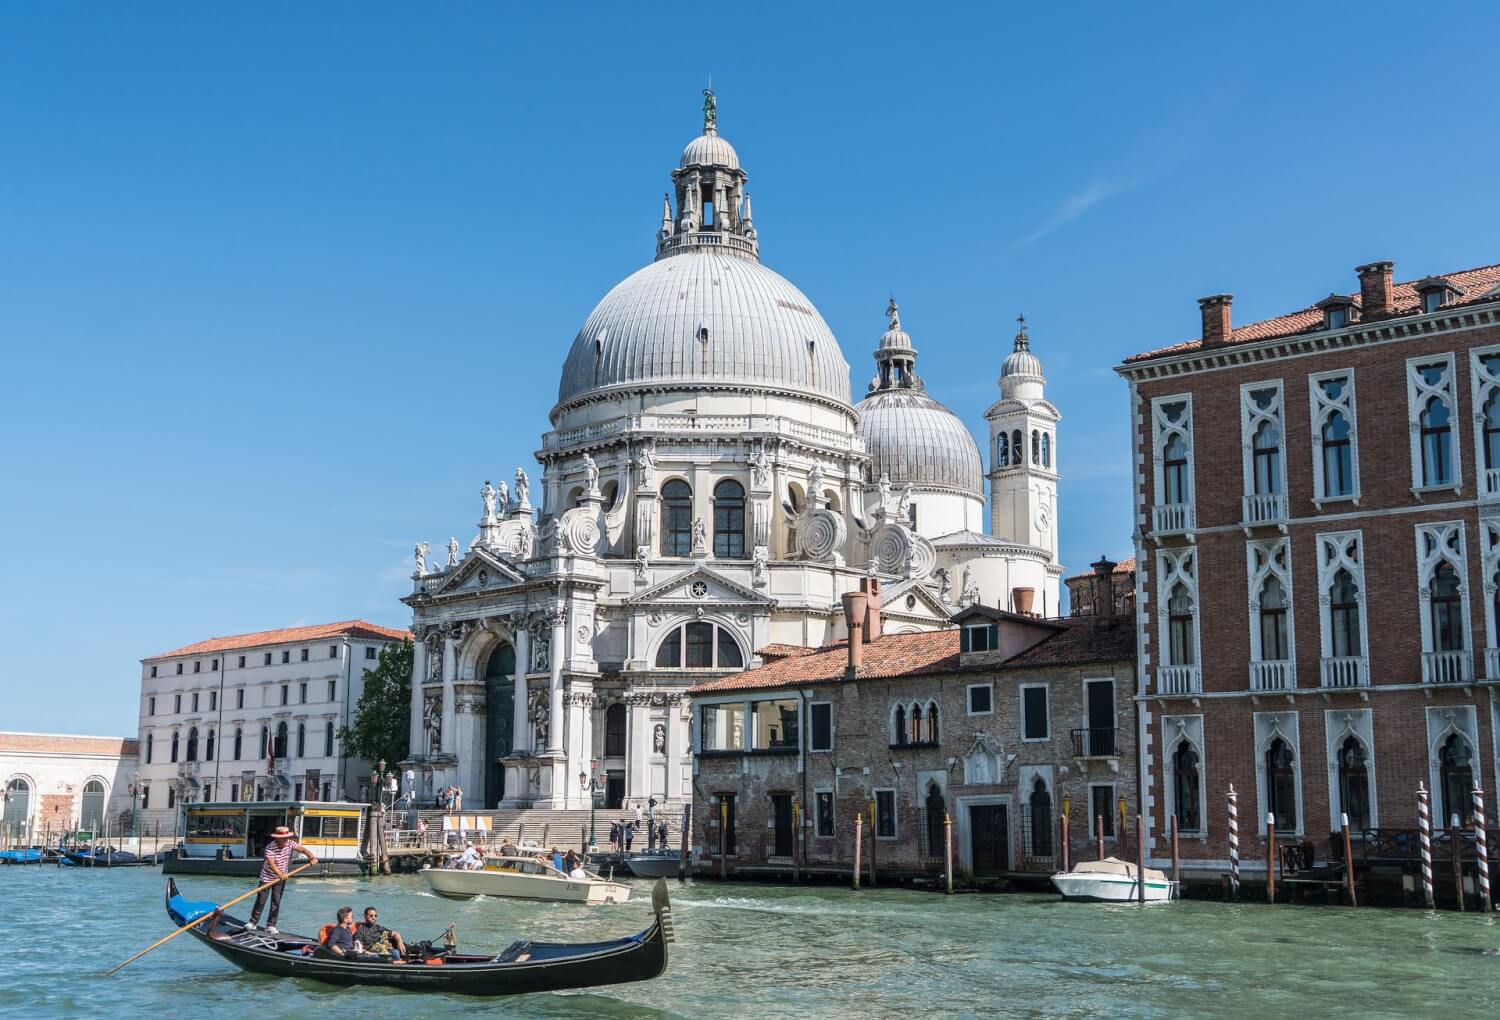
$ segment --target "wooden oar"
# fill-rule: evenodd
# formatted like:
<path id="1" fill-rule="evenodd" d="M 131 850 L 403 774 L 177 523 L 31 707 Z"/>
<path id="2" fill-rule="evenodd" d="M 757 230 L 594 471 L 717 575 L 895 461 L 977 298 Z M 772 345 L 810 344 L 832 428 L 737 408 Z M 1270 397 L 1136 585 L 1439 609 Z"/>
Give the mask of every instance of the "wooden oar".
<path id="1" fill-rule="evenodd" d="M 109 971 L 103 976 L 110 976 L 131 963 L 175 938 L 206 919 L 212 915 L 203 915 L 183 926 L 125 961 Z M 284 879 L 278 879 L 260 886 L 217 907 L 217 911 L 221 912 L 226 908 L 242 901 L 294 876 L 312 866 L 316 862 L 310 862 L 290 871 Z"/>

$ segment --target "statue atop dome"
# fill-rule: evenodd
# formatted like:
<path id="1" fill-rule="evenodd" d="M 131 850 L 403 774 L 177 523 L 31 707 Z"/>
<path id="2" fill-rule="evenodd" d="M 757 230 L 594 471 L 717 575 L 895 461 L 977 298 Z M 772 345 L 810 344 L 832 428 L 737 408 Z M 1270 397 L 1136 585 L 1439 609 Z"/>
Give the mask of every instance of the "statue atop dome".
<path id="1" fill-rule="evenodd" d="M 703 106 L 704 126 L 705 133 L 716 133 L 717 108 L 715 95 L 710 87 L 703 90 L 704 100 Z"/>

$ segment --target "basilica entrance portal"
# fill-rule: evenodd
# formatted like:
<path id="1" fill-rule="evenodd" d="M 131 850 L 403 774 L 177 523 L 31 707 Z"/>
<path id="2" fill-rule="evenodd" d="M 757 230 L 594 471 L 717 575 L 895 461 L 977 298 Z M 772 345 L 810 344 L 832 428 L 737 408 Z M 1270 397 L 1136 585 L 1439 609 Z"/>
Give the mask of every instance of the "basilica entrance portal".
<path id="1" fill-rule="evenodd" d="M 495 648 L 490 654 L 483 676 L 486 694 L 485 757 L 483 807 L 495 807 L 505 795 L 505 770 L 499 759 L 511 753 L 513 746 L 513 709 L 515 658 L 514 648 L 507 643 Z"/>

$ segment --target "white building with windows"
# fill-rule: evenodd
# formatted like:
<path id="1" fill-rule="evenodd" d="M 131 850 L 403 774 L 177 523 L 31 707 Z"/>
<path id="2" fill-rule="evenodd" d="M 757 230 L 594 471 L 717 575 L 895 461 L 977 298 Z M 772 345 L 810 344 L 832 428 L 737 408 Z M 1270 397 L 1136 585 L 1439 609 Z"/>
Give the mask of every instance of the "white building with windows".
<path id="1" fill-rule="evenodd" d="M 1044 400 L 1042 370 L 1023 328 L 1001 378 L 1002 399 L 989 413 L 993 434 L 1022 430 L 1029 438 L 989 475 L 998 512 L 983 533 L 985 469 L 968 427 L 928 393 L 916 369 L 917 349 L 892 300 L 867 396 L 855 405 L 840 343 L 807 296 L 763 264 L 744 172 L 734 147 L 718 133 L 712 94 L 707 96 L 703 133 L 684 148 L 664 202 L 653 261 L 614 287 L 588 316 L 564 358 L 556 404 L 537 456 L 542 471 L 534 491 L 527 471 L 483 483 L 477 532 L 466 544 L 450 538 L 446 557 L 418 544 L 409 605 L 417 638 L 409 768 L 421 774 L 419 795 L 456 783 L 475 807 L 587 807 L 591 777 L 609 806 L 651 798 L 676 807 L 691 797 L 692 746 L 685 690 L 706 678 L 760 664 L 758 650 L 772 643 L 818 647 L 844 633 L 839 598 L 871 573 L 884 579 L 887 632 L 943 628 L 959 604 L 1056 607 L 1062 570 L 1056 561 L 1057 410 Z"/>
<path id="2" fill-rule="evenodd" d="M 288 628 L 206 640 L 141 660 L 141 696 L 139 714 L 139 762 L 134 780 L 137 812 L 145 824 L 170 832 L 180 802 L 365 799 L 370 763 L 344 758 L 336 737 L 338 728 L 350 724 L 367 672 L 377 665 L 381 649 L 410 637 L 407 632 L 357 620 L 322 625 Z"/>
<path id="3" fill-rule="evenodd" d="M 137 742 L 128 738 L 11 732 L 0 733 L 0 845 L 31 844 L 45 840 L 55 845 L 59 834 L 78 830 L 119 832 L 128 827 L 131 804 L 130 785 L 137 763 Z"/>

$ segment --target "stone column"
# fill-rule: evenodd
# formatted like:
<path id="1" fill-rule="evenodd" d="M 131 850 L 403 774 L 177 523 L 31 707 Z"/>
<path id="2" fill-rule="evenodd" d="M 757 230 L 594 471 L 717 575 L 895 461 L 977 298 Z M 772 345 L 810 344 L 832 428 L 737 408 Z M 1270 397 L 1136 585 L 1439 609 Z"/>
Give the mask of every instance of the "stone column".
<path id="1" fill-rule="evenodd" d="M 422 757 L 425 751 L 423 709 L 424 692 L 423 685 L 426 680 L 427 662 L 426 642 L 424 638 L 425 627 L 414 627 L 415 642 L 413 652 L 413 663 L 410 704 L 409 737 L 409 758 L 416 759 Z M 344 654 L 350 654 L 350 647 L 344 646 Z"/>
<path id="2" fill-rule="evenodd" d="M 442 680 L 443 684 L 442 729 L 443 752 L 449 755 L 457 755 L 458 749 L 456 719 L 456 699 L 454 687 L 457 673 L 457 648 L 459 637 L 459 624 L 450 624 L 444 629 L 443 644 Z"/>
<path id="3" fill-rule="evenodd" d="M 548 616 L 550 627 L 549 650 L 550 675 L 548 736 L 546 749 L 549 754 L 561 754 L 563 750 L 564 718 L 562 681 L 563 659 L 567 649 L 565 626 L 567 615 L 566 606 L 559 605 L 550 610 Z"/>
<path id="4" fill-rule="evenodd" d="M 513 702 L 513 752 L 518 754 L 531 750 L 531 735 L 527 715 L 527 676 L 530 666 L 529 633 L 527 629 L 527 618 L 525 614 L 517 614 L 513 618 L 513 645 L 516 657 L 515 686 Z"/>

